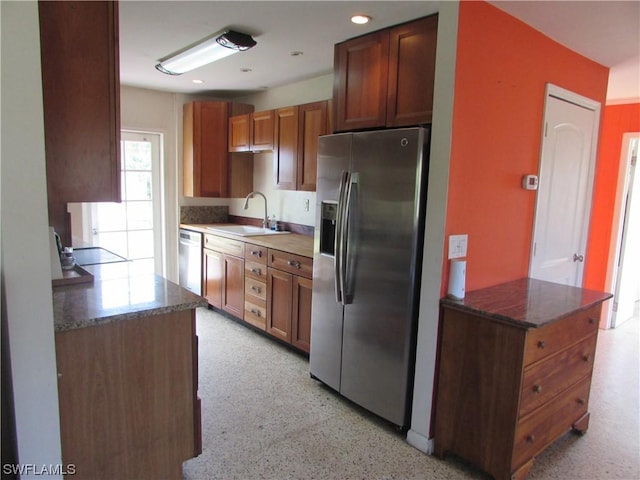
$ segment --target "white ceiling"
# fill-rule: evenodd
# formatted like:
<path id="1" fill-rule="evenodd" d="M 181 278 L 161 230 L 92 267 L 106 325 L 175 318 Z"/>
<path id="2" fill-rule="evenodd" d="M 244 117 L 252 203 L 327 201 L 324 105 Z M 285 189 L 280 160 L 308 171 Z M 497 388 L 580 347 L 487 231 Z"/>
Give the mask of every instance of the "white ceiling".
<path id="1" fill-rule="evenodd" d="M 274 87 L 330 73 L 333 67 L 333 45 L 346 39 L 436 12 L 440 2 L 431 1 L 192 1 L 121 1 L 120 6 L 120 71 L 122 84 L 183 93 L 206 92 L 220 94 L 234 94 Z M 626 86 L 616 95 L 621 98 L 639 98 L 638 65 L 640 61 L 640 1 L 493 1 L 494 5 L 568 47 L 608 67 L 625 66 L 624 72 L 635 92 L 626 93 Z M 256 47 L 180 76 L 167 76 L 153 68 L 159 59 L 212 33 L 228 27 L 252 35 L 257 42 Z M 353 25 L 348 19 L 355 13 L 365 13 L 373 18 L 366 26 Z M 205 80 L 203 85 L 192 84 L 193 79 Z M 291 51 L 302 51 L 304 55 L 290 56 Z M 251 72 L 241 72 L 248 67 Z"/>

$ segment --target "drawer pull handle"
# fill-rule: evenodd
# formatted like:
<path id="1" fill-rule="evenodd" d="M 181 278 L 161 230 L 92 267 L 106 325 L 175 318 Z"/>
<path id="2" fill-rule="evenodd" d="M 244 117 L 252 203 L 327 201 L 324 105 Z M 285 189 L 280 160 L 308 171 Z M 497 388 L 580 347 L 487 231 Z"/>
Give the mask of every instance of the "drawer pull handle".
<path id="1" fill-rule="evenodd" d="M 260 258 L 262 257 L 262 251 L 250 251 L 251 255 L 256 256 Z"/>
<path id="2" fill-rule="evenodd" d="M 546 345 L 544 341 L 538 341 L 537 346 L 540 349 L 544 349 Z"/>
<path id="3" fill-rule="evenodd" d="M 261 288 L 256 286 L 250 286 L 251 290 L 256 292 L 259 293 L 261 292 Z"/>
<path id="4" fill-rule="evenodd" d="M 535 435 L 531 434 L 526 437 L 526 442 L 531 444 L 535 442 Z"/>
<path id="5" fill-rule="evenodd" d="M 586 403 L 584 399 L 580 398 L 578 400 L 577 398 L 577 403 L 580 405 L 584 405 Z"/>
<path id="6" fill-rule="evenodd" d="M 293 260 L 289 260 L 288 263 L 289 266 L 292 266 L 297 269 L 301 269 L 301 263 L 298 261 Z"/>
<path id="7" fill-rule="evenodd" d="M 256 275 L 261 275 L 261 269 L 252 268 L 249 270 L 253 273 L 258 274 Z"/>
<path id="8" fill-rule="evenodd" d="M 261 312 L 259 310 L 255 309 L 251 309 L 251 313 L 258 317 L 261 317 Z"/>
<path id="9" fill-rule="evenodd" d="M 541 393 L 542 392 L 542 388 L 541 385 L 534 385 L 533 388 L 533 392 L 537 394 Z"/>

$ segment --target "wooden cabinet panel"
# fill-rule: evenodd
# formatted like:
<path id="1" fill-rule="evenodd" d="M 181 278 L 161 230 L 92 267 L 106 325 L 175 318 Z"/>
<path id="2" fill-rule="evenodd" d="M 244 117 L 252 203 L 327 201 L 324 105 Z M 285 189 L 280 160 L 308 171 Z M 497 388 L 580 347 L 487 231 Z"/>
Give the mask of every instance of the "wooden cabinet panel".
<path id="1" fill-rule="evenodd" d="M 269 268 L 267 276 L 267 319 L 266 332 L 284 341 L 291 342 L 292 296 L 292 274 Z"/>
<path id="2" fill-rule="evenodd" d="M 65 244 L 71 244 L 71 235 L 67 219 L 66 202 L 109 202 L 120 201 L 120 100 L 118 32 L 118 2 L 97 1 L 93 2 L 42 2 L 37 3 L 39 10 L 46 162 L 50 223 L 61 236 Z"/>
<path id="3" fill-rule="evenodd" d="M 293 282 L 292 291 L 293 295 L 292 316 L 292 325 L 291 342 L 293 346 L 308 353 L 310 352 L 311 313 L 312 286 L 313 284 L 312 280 L 294 275 L 292 278 Z"/>
<path id="4" fill-rule="evenodd" d="M 335 77 L 333 94 L 335 113 L 334 127 L 336 131 L 346 131 L 377 127 L 385 125 L 387 96 L 389 43 L 389 34 L 387 30 L 382 30 L 377 32 L 350 40 L 336 45 L 334 51 L 334 73 Z"/>
<path id="5" fill-rule="evenodd" d="M 239 318 L 243 319 L 244 305 L 244 260 L 225 254 L 223 256 L 223 265 L 224 279 L 222 295 L 222 309 L 227 312 Z"/>
<path id="6" fill-rule="evenodd" d="M 251 118 L 252 122 L 251 139 L 251 150 L 255 152 L 273 150 L 274 144 L 274 110 L 267 110 L 269 111 L 256 112 L 252 114 Z"/>
<path id="7" fill-rule="evenodd" d="M 260 330 L 266 330 L 267 312 L 266 305 L 266 301 L 255 301 L 255 299 L 250 298 L 245 301 L 245 305 L 244 320 Z"/>
<path id="8" fill-rule="evenodd" d="M 211 101 L 213 102 L 193 102 L 183 105 L 183 195 L 189 197 L 241 197 L 253 190 L 252 159 L 248 154 L 228 153 L 229 119 L 230 115 L 247 113 L 253 107 L 229 102 Z"/>
<path id="9" fill-rule="evenodd" d="M 244 253 L 245 260 L 251 261 L 267 265 L 268 248 L 248 243 L 246 243 Z"/>
<path id="10" fill-rule="evenodd" d="M 297 275 L 312 279 L 313 271 L 313 259 L 283 251 L 272 249 L 268 249 L 268 266 Z"/>
<path id="11" fill-rule="evenodd" d="M 264 264 L 255 262 L 245 261 L 245 272 L 246 276 L 262 281 L 266 281 L 267 268 Z"/>
<path id="12" fill-rule="evenodd" d="M 218 308 L 222 308 L 222 295 L 224 275 L 223 266 L 223 253 L 208 249 L 203 249 L 203 295 L 208 301 L 210 305 Z"/>
<path id="13" fill-rule="evenodd" d="M 251 150 L 251 114 L 243 114 L 230 117 L 229 120 L 228 145 L 228 152 L 246 152 Z"/>
<path id="14" fill-rule="evenodd" d="M 205 248 L 211 249 L 237 257 L 244 257 L 244 251 L 245 247 L 243 242 L 241 241 L 210 234 L 205 234 Z"/>
<path id="15" fill-rule="evenodd" d="M 379 31 L 337 44 L 334 51 L 334 118 L 333 127 L 336 132 L 388 127 L 407 126 L 430 123 L 432 117 L 433 93 L 438 14 Z"/>
<path id="16" fill-rule="evenodd" d="M 299 106 L 299 142 L 297 160 L 297 175 L 296 186 L 297 190 L 310 191 L 316 191 L 318 140 L 319 136 L 329 134 L 328 125 L 328 101 L 321 101 L 305 104 Z"/>
<path id="17" fill-rule="evenodd" d="M 425 123 L 431 123 L 433 106 L 433 92 L 434 86 L 438 15 L 428 17 L 390 29 L 389 78 L 388 84 L 389 92 L 386 112 L 386 126 L 404 126 Z"/>
<path id="18" fill-rule="evenodd" d="M 275 187 L 278 189 L 291 190 L 296 190 L 297 163 L 298 147 L 298 106 L 292 106 L 279 109 L 275 111 L 275 126 L 274 155 L 273 162 Z"/>
<path id="19" fill-rule="evenodd" d="M 198 360 L 193 349 L 195 333 L 195 314 L 193 310 L 181 311 L 67 331 L 55 334 L 56 359 L 58 378 L 62 458 L 65 465 L 75 464 L 77 477 L 109 480 L 119 478 L 182 478 L 182 463 L 197 452 L 197 415 L 193 364 Z"/>

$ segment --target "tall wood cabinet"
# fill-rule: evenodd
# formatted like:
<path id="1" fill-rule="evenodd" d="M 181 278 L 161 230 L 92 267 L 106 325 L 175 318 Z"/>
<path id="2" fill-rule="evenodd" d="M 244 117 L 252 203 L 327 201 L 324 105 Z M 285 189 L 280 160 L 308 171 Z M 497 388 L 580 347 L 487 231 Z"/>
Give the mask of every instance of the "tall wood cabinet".
<path id="1" fill-rule="evenodd" d="M 40 1 L 39 8 L 47 183 L 50 223 L 61 236 L 65 244 L 71 244 L 71 233 L 66 207 L 67 202 L 120 201 L 120 124 L 118 18 L 118 3 L 113 1 L 78 2 L 70 1 Z"/>
<path id="2" fill-rule="evenodd" d="M 183 195 L 190 197 L 242 197 L 253 191 L 253 160 L 251 154 L 229 153 L 228 144 L 228 132 L 230 116 L 247 112 L 253 110 L 253 106 L 217 101 L 187 103 L 183 107 Z"/>
<path id="3" fill-rule="evenodd" d="M 373 128 L 405 126 L 430 123 L 432 115 L 438 14 L 430 16 L 390 28 L 378 31 L 337 44 L 334 51 L 334 128 L 336 132 Z"/>
<path id="4" fill-rule="evenodd" d="M 610 298 L 608 294 L 529 279 L 524 279 L 468 293 L 463 302 L 444 300 L 442 305 L 435 415 L 434 451 L 437 456 L 454 453 L 491 474 L 496 480 L 524 479 L 533 465 L 535 457 L 560 436 L 571 429 L 583 434 L 587 430 L 589 421 L 588 405 L 598 326 L 603 300 Z"/>

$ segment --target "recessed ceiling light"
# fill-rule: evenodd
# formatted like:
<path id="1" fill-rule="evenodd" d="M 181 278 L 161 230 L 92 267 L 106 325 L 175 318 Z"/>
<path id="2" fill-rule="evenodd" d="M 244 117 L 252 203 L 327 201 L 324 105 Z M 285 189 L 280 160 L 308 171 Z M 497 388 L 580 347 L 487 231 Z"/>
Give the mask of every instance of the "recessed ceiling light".
<path id="1" fill-rule="evenodd" d="M 252 71 L 252 69 L 250 68 L 242 68 L 239 70 L 243 73 L 248 73 Z"/>
<path id="2" fill-rule="evenodd" d="M 291 53 L 290 51 L 290 56 L 302 56 L 304 53 L 301 51 L 292 51 Z"/>
<path id="3" fill-rule="evenodd" d="M 203 80 L 197 79 L 193 79 L 192 82 L 196 84 L 203 84 L 204 82 Z"/>
<path id="4" fill-rule="evenodd" d="M 368 23 L 371 19 L 371 17 L 366 15 L 355 15 L 351 17 L 351 22 L 357 24 L 364 24 Z"/>

